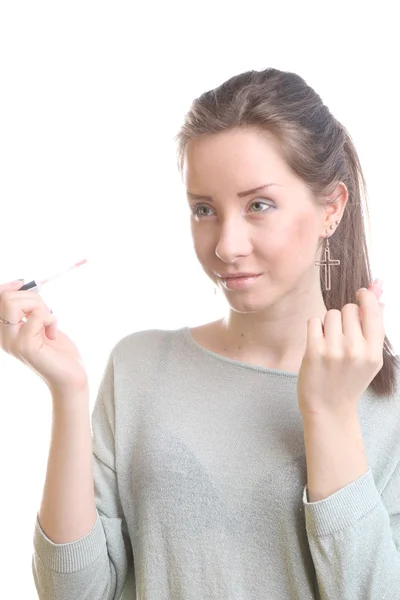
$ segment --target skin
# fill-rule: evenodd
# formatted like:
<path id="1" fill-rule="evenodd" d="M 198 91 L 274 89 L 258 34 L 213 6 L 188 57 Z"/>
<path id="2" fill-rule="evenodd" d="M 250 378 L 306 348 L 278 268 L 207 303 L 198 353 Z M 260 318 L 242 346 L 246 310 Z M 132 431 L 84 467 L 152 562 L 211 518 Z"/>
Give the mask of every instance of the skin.
<path id="1" fill-rule="evenodd" d="M 255 129 L 235 129 L 190 140 L 186 150 L 183 173 L 184 183 L 189 194 L 212 196 L 213 201 L 188 198 L 189 208 L 193 210 L 196 203 L 202 203 L 191 217 L 191 232 L 196 255 L 204 271 L 223 293 L 227 301 L 227 311 L 223 319 L 191 329 L 192 337 L 201 345 L 219 354 L 249 363 L 298 373 L 306 345 L 307 319 L 319 316 L 323 321 L 327 310 L 323 300 L 319 277 L 319 269 L 314 263 L 321 258 L 321 250 L 317 248 L 327 230 L 329 238 L 334 232 L 329 226 L 341 219 L 348 197 L 347 187 L 341 181 L 329 198 L 337 200 L 331 206 L 320 207 L 313 200 L 313 196 L 307 185 L 291 171 L 274 146 L 273 140 Z M 215 274 L 240 272 L 263 273 L 249 289 L 229 291 Z M 236 194 L 269 183 L 279 184 L 240 199 Z"/>

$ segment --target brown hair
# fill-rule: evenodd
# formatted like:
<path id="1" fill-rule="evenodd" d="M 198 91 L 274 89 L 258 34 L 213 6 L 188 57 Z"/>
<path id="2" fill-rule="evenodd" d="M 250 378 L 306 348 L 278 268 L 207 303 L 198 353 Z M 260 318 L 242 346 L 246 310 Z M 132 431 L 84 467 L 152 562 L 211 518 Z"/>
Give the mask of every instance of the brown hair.
<path id="1" fill-rule="evenodd" d="M 338 122 L 323 103 L 319 95 L 297 74 L 270 68 L 260 71 L 249 71 L 232 77 L 216 88 L 203 94 L 192 103 L 176 140 L 178 144 L 178 168 L 182 175 L 186 145 L 190 139 L 206 134 L 212 134 L 239 127 L 253 128 L 272 136 L 288 166 L 306 183 L 314 194 L 316 203 L 321 205 L 322 197 L 331 194 L 340 181 L 347 186 L 349 197 L 338 229 L 329 239 L 333 259 L 340 259 L 340 267 L 332 270 L 331 290 L 326 292 L 322 284 L 322 292 L 326 309 L 341 309 L 346 303 L 357 303 L 355 293 L 361 287 L 369 287 L 371 280 L 371 272 L 364 219 L 366 216 L 370 227 L 365 180 L 358 155 L 350 136 L 345 127 Z M 385 335 L 383 350 L 383 366 L 369 385 L 378 396 L 395 395 L 397 386 L 398 357 L 394 354 L 392 345 Z M 321 284 L 323 275 L 321 268 Z"/>

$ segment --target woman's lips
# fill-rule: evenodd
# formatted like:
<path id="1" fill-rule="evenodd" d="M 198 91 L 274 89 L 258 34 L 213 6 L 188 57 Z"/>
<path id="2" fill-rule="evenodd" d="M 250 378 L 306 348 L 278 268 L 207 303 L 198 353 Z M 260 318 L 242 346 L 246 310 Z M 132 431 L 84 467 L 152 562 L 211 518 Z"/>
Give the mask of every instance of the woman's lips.
<path id="1" fill-rule="evenodd" d="M 236 290 L 239 289 L 246 289 L 252 286 L 255 282 L 261 275 L 256 275 L 254 276 L 233 277 L 231 278 L 221 278 L 222 284 L 228 289 Z"/>

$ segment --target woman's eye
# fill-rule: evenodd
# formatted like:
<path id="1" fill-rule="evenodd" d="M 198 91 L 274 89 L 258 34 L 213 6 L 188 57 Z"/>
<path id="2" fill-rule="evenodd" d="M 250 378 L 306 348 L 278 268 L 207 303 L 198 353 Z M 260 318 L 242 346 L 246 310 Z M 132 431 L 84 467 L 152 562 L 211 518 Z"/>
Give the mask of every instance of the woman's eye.
<path id="1" fill-rule="evenodd" d="M 271 208 L 271 205 L 266 203 L 267 202 L 260 201 L 256 201 L 252 203 L 253 206 L 258 205 L 263 205 L 269 207 L 267 208 Z M 262 212 L 260 211 L 255 211 L 258 212 Z"/>
<path id="2" fill-rule="evenodd" d="M 202 208 L 211 210 L 211 208 L 205 205 L 202 205 L 198 204 L 193 206 L 192 211 L 193 215 L 197 217 L 202 216 L 209 216 L 205 214 L 201 214 L 201 216 L 198 211 Z"/>
<path id="3" fill-rule="evenodd" d="M 209 210 L 213 210 L 209 206 L 201 204 L 197 204 L 193 206 L 192 210 L 192 214 L 197 217 L 205 217 L 210 215 L 204 213 L 200 214 L 199 215 L 199 210 L 202 209 Z M 268 208 L 271 208 L 271 204 L 268 203 L 263 201 L 254 201 L 251 206 L 262 205 Z M 265 212 L 267 211 L 258 210 L 252 211 L 254 212 Z"/>

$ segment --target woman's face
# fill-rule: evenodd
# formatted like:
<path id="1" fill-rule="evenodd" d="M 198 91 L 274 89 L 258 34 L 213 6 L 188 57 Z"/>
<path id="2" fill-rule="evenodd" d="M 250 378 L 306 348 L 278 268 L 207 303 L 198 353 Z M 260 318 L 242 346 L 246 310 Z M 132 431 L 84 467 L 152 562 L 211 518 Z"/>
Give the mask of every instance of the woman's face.
<path id="1" fill-rule="evenodd" d="M 318 242 L 324 231 L 325 212 L 313 202 L 311 190 L 291 172 L 269 139 L 254 130 L 236 129 L 191 140 L 187 147 L 183 171 L 191 217 L 191 231 L 196 255 L 204 271 L 223 291 L 231 307 L 240 312 L 259 310 L 271 304 L 294 289 L 305 286 L 309 289 L 311 282 L 319 284 L 319 270 L 314 264 Z M 244 272 L 259 275 L 255 279 L 234 289 L 220 275 Z"/>

